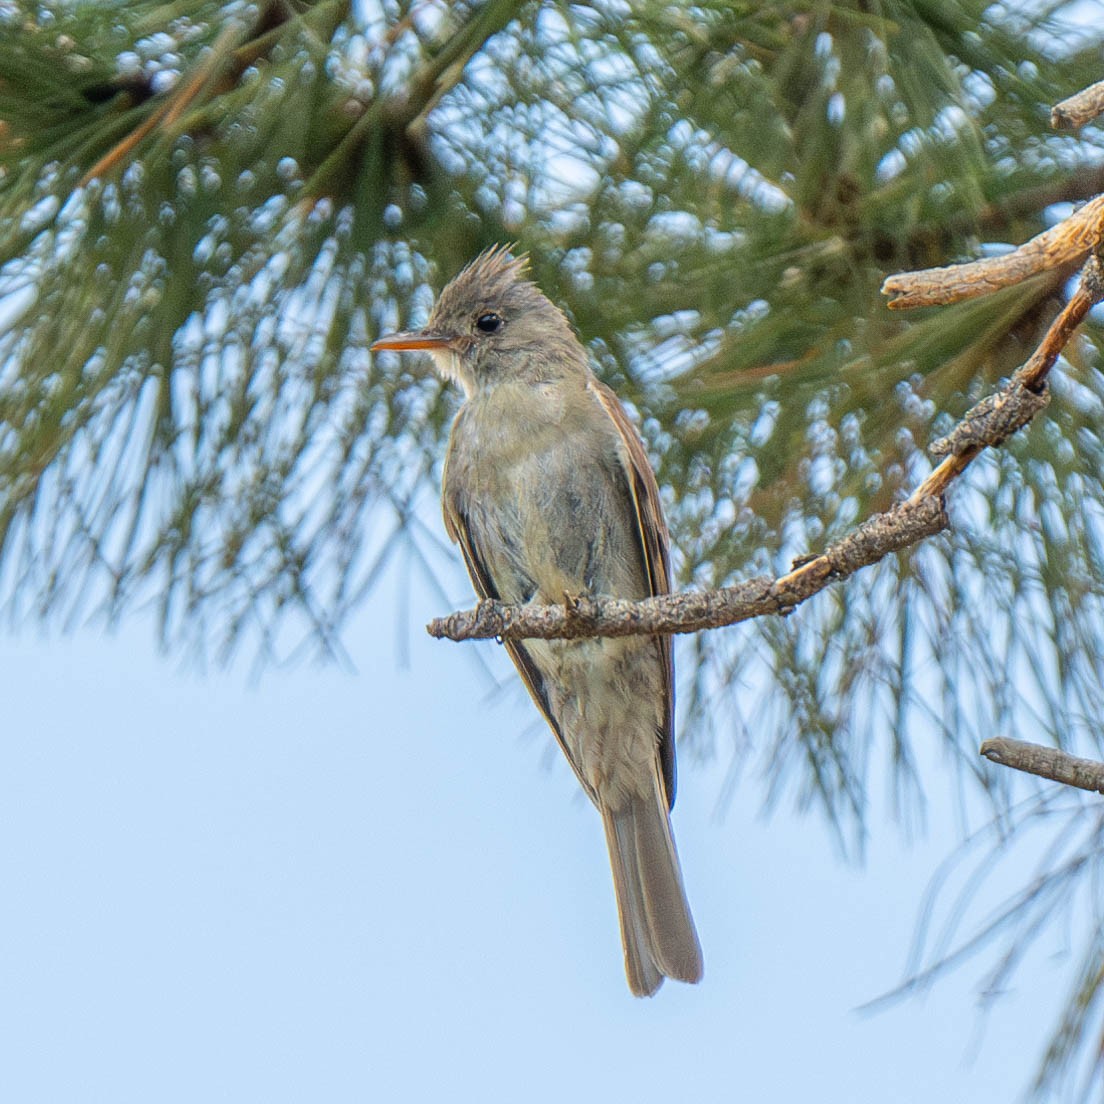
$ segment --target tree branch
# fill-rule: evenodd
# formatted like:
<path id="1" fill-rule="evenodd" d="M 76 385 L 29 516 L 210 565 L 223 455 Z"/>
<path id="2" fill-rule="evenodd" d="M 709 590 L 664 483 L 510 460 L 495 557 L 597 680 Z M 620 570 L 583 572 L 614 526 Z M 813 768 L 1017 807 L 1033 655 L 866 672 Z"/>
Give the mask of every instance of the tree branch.
<path id="1" fill-rule="evenodd" d="M 1104 273 L 1099 255 L 1094 252 L 1085 263 L 1078 289 L 1051 325 L 1035 352 L 1017 371 L 1008 385 L 972 408 L 952 433 L 934 444 L 931 451 L 936 455 L 949 454 L 912 495 L 910 501 L 943 491 L 985 448 L 997 445 L 1030 420 L 1048 401 L 1046 377 L 1075 330 L 1095 304 L 1104 299 Z"/>
<path id="2" fill-rule="evenodd" d="M 1056 129 L 1075 129 L 1104 113 L 1104 81 L 1093 84 L 1052 108 L 1051 125 Z"/>
<path id="3" fill-rule="evenodd" d="M 981 745 L 980 754 L 995 763 L 1071 786 L 1104 794 L 1104 763 L 1074 756 L 1060 749 L 1038 745 L 1009 738 L 1000 737 L 987 740 Z"/>
<path id="4" fill-rule="evenodd" d="M 766 614 L 786 614 L 818 591 L 897 550 L 945 529 L 949 523 L 940 497 L 930 497 L 920 502 L 901 503 L 883 514 L 873 516 L 852 533 L 820 555 L 797 564 L 792 571 L 776 579 L 761 576 L 720 590 L 665 595 L 638 601 L 611 598 L 569 597 L 563 606 L 528 605 L 517 606 L 484 599 L 476 608 L 432 621 L 426 628 L 433 637 L 456 640 L 540 638 L 544 639 L 688 632 L 725 626 Z"/>
<path id="5" fill-rule="evenodd" d="M 905 502 L 871 518 L 823 553 L 796 561 L 793 570 L 778 578 L 759 577 L 721 590 L 663 595 L 639 601 L 565 595 L 564 606 L 514 605 L 484 599 L 476 608 L 433 620 L 426 628 L 432 636 L 457 641 L 477 639 L 576 639 L 582 637 L 691 632 L 721 627 L 766 614 L 785 614 L 828 585 L 948 527 L 943 492 L 985 448 L 997 446 L 1029 422 L 1048 402 L 1047 376 L 1061 352 L 1093 306 L 1104 300 L 1104 196 L 1097 196 L 1057 226 L 1033 238 L 1011 254 L 982 261 L 891 276 L 883 284 L 883 292 L 896 296 L 888 305 L 896 309 L 953 302 L 985 294 L 1086 257 L 1078 289 L 1052 323 L 1039 346 L 1005 386 L 970 409 L 953 432 L 932 446 L 932 454 L 945 457 Z M 982 749 L 994 749 L 998 742 L 990 740 Z"/>
<path id="6" fill-rule="evenodd" d="M 1020 283 L 1034 275 L 1083 260 L 1097 241 L 1101 222 L 1104 217 L 1104 196 L 1097 196 L 1060 223 L 1006 254 L 967 263 L 891 275 L 883 282 L 882 292 L 892 297 L 887 305 L 893 310 L 948 304 L 989 294 L 999 289 Z"/>

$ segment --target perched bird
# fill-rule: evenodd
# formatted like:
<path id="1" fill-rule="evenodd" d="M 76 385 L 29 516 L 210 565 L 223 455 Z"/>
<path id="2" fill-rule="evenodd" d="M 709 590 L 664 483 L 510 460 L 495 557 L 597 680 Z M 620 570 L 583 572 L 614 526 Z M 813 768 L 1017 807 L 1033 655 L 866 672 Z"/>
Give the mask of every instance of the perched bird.
<path id="1" fill-rule="evenodd" d="M 510 603 L 561 604 L 567 595 L 638 599 L 670 591 L 668 536 L 655 479 L 639 437 L 613 392 L 592 375 L 586 353 L 563 313 L 527 278 L 527 262 L 496 246 L 479 256 L 444 288 L 424 329 L 376 340 L 372 349 L 429 351 L 441 376 L 460 384 L 466 396 L 452 428 L 443 477 L 443 516 L 450 538 L 458 543 L 478 594 Z M 549 723 L 583 788 L 601 813 L 609 849 L 629 986 L 637 996 L 654 994 L 665 977 L 696 983 L 702 976 L 702 954 L 685 893 L 669 817 L 675 790 L 672 648 L 669 636 L 507 641 L 506 647 L 538 708 Z"/>

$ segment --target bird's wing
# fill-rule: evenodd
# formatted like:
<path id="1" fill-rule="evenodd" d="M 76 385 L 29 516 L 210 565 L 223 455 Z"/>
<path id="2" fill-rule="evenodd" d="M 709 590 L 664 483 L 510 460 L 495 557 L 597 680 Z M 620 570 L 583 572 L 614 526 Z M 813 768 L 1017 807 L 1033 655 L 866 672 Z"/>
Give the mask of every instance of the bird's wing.
<path id="1" fill-rule="evenodd" d="M 549 703 L 542 673 L 522 641 L 506 639 L 503 643 L 533 700 L 551 728 L 560 747 L 587 795 L 596 802 L 596 796 L 592 787 L 583 776 L 567 744 Z M 501 599 L 473 538 L 469 520 L 460 503 L 446 492 L 443 503 L 443 509 L 446 531 L 451 540 L 459 544 L 470 577 L 480 597 L 486 599 Z"/>
<path id="2" fill-rule="evenodd" d="M 670 589 L 669 535 L 662 511 L 657 482 L 640 438 L 614 392 L 592 376 L 587 385 L 617 429 L 622 446 L 621 459 L 633 501 L 642 557 L 652 596 L 668 594 Z M 673 806 L 676 784 L 673 726 L 674 693 L 672 637 L 665 634 L 654 638 L 662 660 L 664 699 L 664 722 L 659 748 L 668 806 Z"/>

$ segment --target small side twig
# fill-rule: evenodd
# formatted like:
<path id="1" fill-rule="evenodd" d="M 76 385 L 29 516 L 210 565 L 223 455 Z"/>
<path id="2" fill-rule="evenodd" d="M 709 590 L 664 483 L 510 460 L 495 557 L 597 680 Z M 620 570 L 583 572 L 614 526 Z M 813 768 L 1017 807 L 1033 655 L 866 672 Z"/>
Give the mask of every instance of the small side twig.
<path id="1" fill-rule="evenodd" d="M 1094 252 L 1085 263 L 1079 287 L 1053 322 L 1032 356 L 1019 368 L 1005 388 L 975 406 L 951 434 L 937 442 L 933 449 L 937 454 L 950 453 L 929 475 L 911 496 L 911 501 L 942 492 L 985 448 L 999 443 L 1028 422 L 1047 402 L 1046 377 L 1075 330 L 1095 304 L 1104 299 L 1104 270 L 1099 256 Z"/>
<path id="2" fill-rule="evenodd" d="M 1000 289 L 1018 284 L 1032 276 L 1064 266 L 1080 263 L 1095 246 L 1104 214 L 1104 196 L 1098 196 L 1083 205 L 1068 218 L 1006 254 L 967 263 L 889 275 L 882 284 L 882 293 L 891 296 L 888 306 L 894 310 L 949 304 L 990 294 Z"/>
<path id="3" fill-rule="evenodd" d="M 1074 756 L 1059 749 L 1003 737 L 988 739 L 981 745 L 980 754 L 995 763 L 1071 786 L 1104 794 L 1104 763 Z"/>
<path id="4" fill-rule="evenodd" d="M 1104 113 L 1104 81 L 1100 81 L 1084 89 L 1053 107 L 1050 118 L 1051 126 L 1056 129 L 1076 129 Z"/>

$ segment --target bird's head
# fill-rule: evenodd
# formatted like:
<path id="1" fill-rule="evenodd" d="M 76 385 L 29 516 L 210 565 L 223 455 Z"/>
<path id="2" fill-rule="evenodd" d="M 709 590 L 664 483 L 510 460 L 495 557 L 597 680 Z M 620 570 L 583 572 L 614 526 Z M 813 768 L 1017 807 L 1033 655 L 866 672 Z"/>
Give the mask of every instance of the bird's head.
<path id="1" fill-rule="evenodd" d="M 499 382 L 523 380 L 535 383 L 586 375 L 586 355 L 565 316 L 527 277 L 528 257 L 511 257 L 506 247 L 496 246 L 484 252 L 466 267 L 442 291 L 423 330 L 392 334 L 373 343 L 372 350 L 417 350 L 430 352 L 440 376 L 460 382 L 468 396 L 495 387 Z"/>

